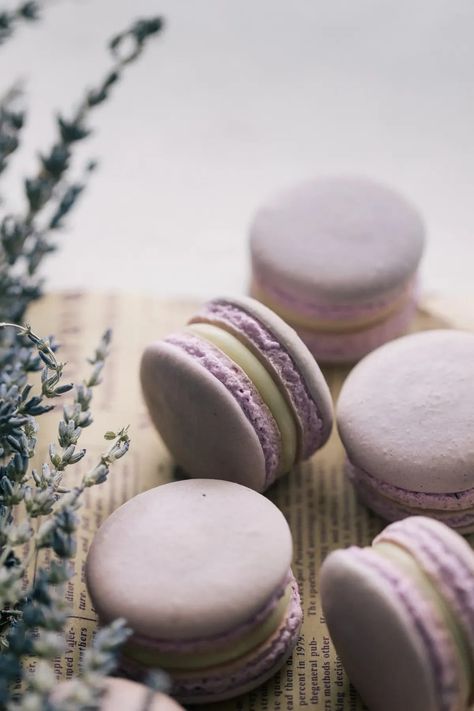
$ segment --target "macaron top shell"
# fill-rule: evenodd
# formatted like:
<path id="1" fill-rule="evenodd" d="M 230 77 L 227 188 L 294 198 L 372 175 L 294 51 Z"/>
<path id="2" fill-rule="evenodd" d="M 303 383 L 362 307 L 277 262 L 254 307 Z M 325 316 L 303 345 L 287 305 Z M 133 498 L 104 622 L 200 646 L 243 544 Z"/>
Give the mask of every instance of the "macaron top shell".
<path id="1" fill-rule="evenodd" d="M 404 198 L 389 188 L 367 179 L 355 177 L 329 177 L 306 182 L 277 196 L 258 211 L 251 228 L 251 252 L 255 277 L 295 296 L 322 302 L 366 301 L 396 289 L 409 280 L 417 270 L 424 244 L 424 226 L 415 208 Z"/>
<path id="2" fill-rule="evenodd" d="M 155 693 L 150 700 L 149 695 L 150 689 L 143 685 L 127 679 L 110 677 L 105 680 L 105 691 L 100 704 L 100 711 L 143 711 L 147 702 L 146 711 L 183 711 L 183 707 L 167 695 L 160 693 Z M 53 694 L 53 701 L 60 703 L 64 698 L 74 681 L 66 681 L 59 684 L 56 688 Z"/>
<path id="3" fill-rule="evenodd" d="M 90 549 L 86 569 L 88 588 L 100 618 L 105 621 L 124 616 L 136 634 L 155 640 L 200 640 L 223 635 L 250 621 L 285 587 L 292 557 L 292 544 L 290 531 L 283 515 L 268 499 L 245 487 L 226 481 L 194 479 L 167 484 L 138 495 L 114 512 L 99 530 Z"/>
<path id="4" fill-rule="evenodd" d="M 459 331 L 441 330 L 410 335 L 387 344 L 370 354 L 355 367 L 344 383 L 337 406 L 338 428 L 349 458 L 353 464 L 380 480 L 401 488 L 416 492 L 449 493 L 464 491 L 474 486 L 474 334 Z"/>

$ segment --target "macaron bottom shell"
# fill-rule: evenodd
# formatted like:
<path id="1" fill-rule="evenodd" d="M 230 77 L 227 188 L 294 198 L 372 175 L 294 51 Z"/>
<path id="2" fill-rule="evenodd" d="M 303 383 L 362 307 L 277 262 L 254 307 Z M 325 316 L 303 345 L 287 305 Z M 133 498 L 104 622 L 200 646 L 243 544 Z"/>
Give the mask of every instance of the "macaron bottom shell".
<path id="1" fill-rule="evenodd" d="M 223 664 L 190 670 L 166 669 L 173 681 L 173 695 L 183 703 L 202 704 L 225 700 L 248 692 L 264 683 L 278 671 L 291 654 L 297 642 L 302 622 L 302 610 L 297 583 L 293 578 L 290 584 L 291 590 L 290 600 L 281 623 L 271 636 L 240 657 Z M 152 653 L 148 649 L 146 665 L 142 655 L 139 662 L 125 653 L 121 661 L 122 669 L 133 677 L 141 678 L 144 668 L 157 666 Z"/>
<path id="2" fill-rule="evenodd" d="M 409 491 L 381 481 L 369 474 L 346 459 L 345 468 L 346 474 L 353 485 L 360 501 L 386 521 L 393 522 L 413 515 L 425 515 L 436 519 L 456 530 L 460 534 L 466 535 L 474 532 L 474 488 L 451 494 L 444 494 Z"/>

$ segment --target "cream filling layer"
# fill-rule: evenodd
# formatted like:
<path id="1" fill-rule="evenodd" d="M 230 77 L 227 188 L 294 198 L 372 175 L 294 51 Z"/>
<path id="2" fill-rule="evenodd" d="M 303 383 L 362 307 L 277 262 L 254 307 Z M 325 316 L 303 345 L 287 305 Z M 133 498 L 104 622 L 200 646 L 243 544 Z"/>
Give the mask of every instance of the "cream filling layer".
<path id="1" fill-rule="evenodd" d="M 290 583 L 285 590 L 284 594 L 269 616 L 258 625 L 247 633 L 240 639 L 232 640 L 227 647 L 219 650 L 206 652 L 161 652 L 146 648 L 132 642 L 125 645 L 125 655 L 143 666 L 152 667 L 157 666 L 169 670 L 194 670 L 217 666 L 239 658 L 258 646 L 273 635 L 280 625 L 284 618 L 291 599 L 292 591 Z"/>
<path id="2" fill-rule="evenodd" d="M 427 598 L 432 602 L 439 613 L 442 620 L 452 637 L 459 662 L 459 669 L 461 670 L 459 691 L 465 704 L 471 696 L 473 685 L 473 668 L 468 639 L 454 612 L 449 604 L 436 588 L 431 579 L 418 564 L 413 556 L 405 549 L 395 543 L 381 542 L 373 545 L 373 550 L 379 555 L 393 563 L 412 579 Z"/>
<path id="3" fill-rule="evenodd" d="M 288 472 L 295 463 L 297 448 L 297 433 L 296 424 L 289 406 L 269 372 L 252 352 L 234 336 L 222 328 L 206 323 L 194 323 L 185 328 L 189 331 L 213 344 L 242 369 L 252 382 L 260 394 L 275 420 L 281 436 L 282 450 L 278 474 Z"/>

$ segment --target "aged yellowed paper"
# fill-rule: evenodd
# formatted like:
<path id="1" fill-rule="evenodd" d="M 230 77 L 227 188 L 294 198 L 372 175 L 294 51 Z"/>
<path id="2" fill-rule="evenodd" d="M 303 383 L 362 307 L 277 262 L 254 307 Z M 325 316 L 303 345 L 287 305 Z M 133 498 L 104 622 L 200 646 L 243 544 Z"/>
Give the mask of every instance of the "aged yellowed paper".
<path id="1" fill-rule="evenodd" d="M 197 305 L 190 302 L 165 302 L 143 296 L 67 293 L 48 297 L 35 307 L 30 320 L 34 331 L 41 335 L 56 334 L 62 345 L 61 360 L 67 360 L 67 376 L 77 382 L 87 370 L 86 357 L 91 354 L 103 331 L 110 326 L 114 333 L 113 346 L 103 382 L 94 397 L 95 423 L 83 433 L 82 444 L 88 448 L 87 460 L 79 464 L 84 467 L 91 465 L 106 447 L 103 432 L 129 424 L 132 442 L 129 454 L 117 463 L 108 482 L 87 492 L 80 516 L 74 578 L 68 585 L 66 594 L 73 610 L 67 626 L 68 651 L 56 664 L 58 678 L 69 678 L 77 668 L 82 654 L 96 628 L 96 616 L 85 588 L 84 567 L 87 551 L 95 531 L 114 509 L 137 493 L 171 480 L 174 474 L 173 463 L 149 421 L 140 391 L 138 375 L 140 355 L 145 345 L 183 325 Z M 383 522 L 356 502 L 352 488 L 342 474 L 343 451 L 335 431 L 328 445 L 309 462 L 302 465 L 271 488 L 267 495 L 282 509 L 290 524 L 294 539 L 294 571 L 300 585 L 304 612 L 304 623 L 295 652 L 280 673 L 259 689 L 238 699 L 213 705 L 215 711 L 350 711 L 364 708 L 356 693 L 350 686 L 330 641 L 320 607 L 318 570 L 328 551 L 353 544 L 366 545 L 383 526 Z M 415 329 L 457 326 L 474 329 L 473 313 L 469 319 L 462 306 L 433 301 L 418 313 Z M 41 456 L 46 459 L 46 445 L 56 437 L 57 414 L 41 417 Z M 324 370 L 335 400 L 348 369 L 330 368 Z"/>

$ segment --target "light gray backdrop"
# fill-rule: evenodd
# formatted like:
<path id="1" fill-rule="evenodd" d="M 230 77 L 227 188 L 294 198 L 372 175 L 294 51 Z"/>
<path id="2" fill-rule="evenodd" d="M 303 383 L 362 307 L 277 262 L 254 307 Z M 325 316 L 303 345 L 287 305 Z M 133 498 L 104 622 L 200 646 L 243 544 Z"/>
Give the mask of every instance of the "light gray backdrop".
<path id="1" fill-rule="evenodd" d="M 270 192 L 302 178 L 323 173 L 364 173 L 398 187 L 412 197 L 426 216 L 430 239 L 424 272 L 428 290 L 468 290 L 474 263 L 474 0 L 176 0 L 89 0 L 81 2 L 58 0 L 47 8 L 40 26 L 20 29 L 16 38 L 0 49 L 0 93 L 17 75 L 27 79 L 30 118 L 24 146 L 6 185 L 11 205 L 19 204 L 18 181 L 33 168 L 35 151 L 47 146 L 52 136 L 52 112 L 72 106 L 80 91 L 107 67 L 104 42 L 114 31 L 124 28 L 132 17 L 159 12 L 167 18 L 167 29 L 162 38 L 152 43 L 138 65 L 133 66 L 109 103 L 94 114 L 95 136 L 80 153 L 77 168 L 90 156 L 99 157 L 101 166 L 70 222 L 60 253 L 49 261 L 46 271 L 50 287 L 88 287 L 146 289 L 163 295 L 210 295 L 244 290 L 248 273 L 246 231 L 254 209 Z"/>

